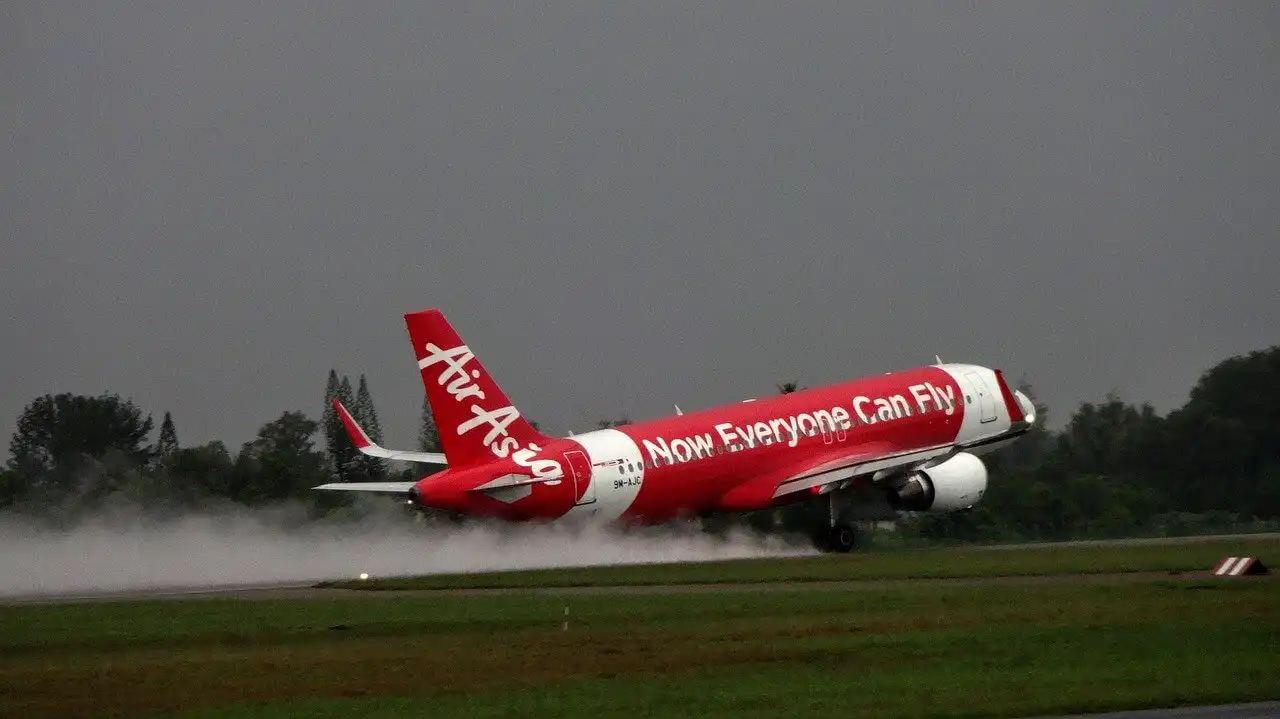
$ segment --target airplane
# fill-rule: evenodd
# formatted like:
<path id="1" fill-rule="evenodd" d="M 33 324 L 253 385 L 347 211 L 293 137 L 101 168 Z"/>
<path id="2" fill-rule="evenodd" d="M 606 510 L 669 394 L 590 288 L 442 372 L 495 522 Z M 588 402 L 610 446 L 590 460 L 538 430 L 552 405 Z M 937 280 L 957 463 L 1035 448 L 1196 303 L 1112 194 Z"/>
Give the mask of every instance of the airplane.
<path id="1" fill-rule="evenodd" d="M 1001 370 L 970 364 L 937 364 L 708 408 L 564 437 L 546 436 L 526 420 L 438 308 L 403 315 L 444 452 L 392 451 L 375 444 L 336 398 L 332 403 L 358 450 L 368 456 L 446 467 L 415 482 L 335 482 L 314 487 L 319 490 L 369 492 L 397 495 L 420 508 L 514 521 L 577 521 L 628 526 L 771 508 L 821 497 L 828 504 L 829 525 L 817 532 L 813 543 L 824 552 L 850 552 L 856 543 L 849 513 L 868 504 L 890 512 L 950 512 L 972 508 L 988 489 L 988 471 L 980 456 L 1012 443 L 1035 425 L 1035 407 L 1024 393 L 1010 389 Z"/>

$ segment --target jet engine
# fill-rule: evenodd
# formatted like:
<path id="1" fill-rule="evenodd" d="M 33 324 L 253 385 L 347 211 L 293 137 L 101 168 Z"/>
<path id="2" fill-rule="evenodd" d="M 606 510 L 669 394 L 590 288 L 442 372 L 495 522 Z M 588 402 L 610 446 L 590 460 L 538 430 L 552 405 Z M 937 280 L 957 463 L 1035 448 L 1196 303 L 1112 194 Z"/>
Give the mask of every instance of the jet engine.
<path id="1" fill-rule="evenodd" d="M 949 512 L 968 508 L 975 504 L 985 493 L 988 475 L 986 467 L 980 459 L 972 454 L 962 452 L 935 466 L 916 470 L 907 475 L 906 481 L 888 492 L 888 502 L 894 510 Z"/>

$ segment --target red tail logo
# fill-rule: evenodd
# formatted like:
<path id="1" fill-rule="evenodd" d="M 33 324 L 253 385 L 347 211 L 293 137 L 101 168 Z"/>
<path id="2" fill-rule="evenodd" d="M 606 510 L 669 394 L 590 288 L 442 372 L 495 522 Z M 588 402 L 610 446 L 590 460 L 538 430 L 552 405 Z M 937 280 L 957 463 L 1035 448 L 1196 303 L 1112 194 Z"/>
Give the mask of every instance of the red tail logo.
<path id="1" fill-rule="evenodd" d="M 495 458 L 511 458 L 519 464 L 531 468 L 536 476 L 548 476 L 561 472 L 560 464 L 551 460 L 531 461 L 532 456 L 542 448 L 537 443 L 545 439 L 523 417 L 439 311 L 429 310 L 404 315 L 418 362 L 427 397 L 438 428 L 444 452 L 451 466 L 462 466 Z"/>

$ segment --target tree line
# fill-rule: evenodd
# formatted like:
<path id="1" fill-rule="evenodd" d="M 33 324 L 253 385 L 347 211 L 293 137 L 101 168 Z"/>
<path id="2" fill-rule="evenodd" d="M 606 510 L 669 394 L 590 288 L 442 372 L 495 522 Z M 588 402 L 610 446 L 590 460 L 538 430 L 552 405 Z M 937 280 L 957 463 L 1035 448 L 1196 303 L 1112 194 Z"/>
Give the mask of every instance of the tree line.
<path id="1" fill-rule="evenodd" d="M 982 540 L 1105 538 L 1147 534 L 1156 536 L 1227 531 L 1280 531 L 1280 345 L 1222 360 L 1201 375 L 1182 406 L 1162 415 L 1147 403 L 1131 404 L 1112 392 L 1102 403 L 1081 403 L 1059 432 L 1044 429 L 1048 408 L 1037 403 L 1038 427 L 1014 444 L 987 457 L 991 475 L 989 492 L 972 511 L 949 515 L 925 514 L 916 516 L 908 528 L 924 537 Z M 1021 388 L 1032 398 L 1035 390 L 1025 385 Z"/>
<path id="2" fill-rule="evenodd" d="M 1046 428 L 1049 409 L 1037 401 L 1037 427 L 1013 445 L 986 457 L 991 476 L 989 492 L 974 509 L 959 513 L 906 515 L 895 530 L 898 536 L 932 540 L 996 541 L 1171 534 L 1228 528 L 1280 528 L 1280 345 L 1223 360 L 1205 372 L 1191 389 L 1187 403 L 1165 414 L 1112 394 L 1100 403 L 1080 403 L 1060 431 Z M 316 516 L 351 509 L 349 494 L 315 492 L 310 488 L 323 482 L 419 478 L 423 467 L 399 468 L 357 452 L 328 399 L 338 397 L 375 442 L 382 441 L 381 427 L 367 379 L 361 374 L 356 384 L 330 370 L 318 420 L 300 410 L 287 411 L 259 428 L 254 438 L 233 451 L 220 441 L 184 447 L 170 412 L 164 414 L 153 443 L 154 419 L 130 400 L 111 393 L 89 396 L 66 393 L 37 397 L 22 410 L 10 443 L 10 458 L 0 474 L 0 509 L 56 521 L 85 516 L 115 500 L 167 511 L 199 508 L 215 500 L 253 507 L 288 500 L 305 503 Z M 740 523 L 761 532 L 805 532 L 827 521 L 825 504 L 806 502 L 771 511 L 754 512 L 721 519 L 714 528 Z M 418 445 L 424 451 L 440 451 L 439 434 L 424 396 Z M 625 416 L 597 423 L 600 428 L 630 424 Z M 798 382 L 777 385 L 782 393 L 799 390 Z M 1035 388 L 1023 381 L 1019 388 L 1035 399 Z"/>

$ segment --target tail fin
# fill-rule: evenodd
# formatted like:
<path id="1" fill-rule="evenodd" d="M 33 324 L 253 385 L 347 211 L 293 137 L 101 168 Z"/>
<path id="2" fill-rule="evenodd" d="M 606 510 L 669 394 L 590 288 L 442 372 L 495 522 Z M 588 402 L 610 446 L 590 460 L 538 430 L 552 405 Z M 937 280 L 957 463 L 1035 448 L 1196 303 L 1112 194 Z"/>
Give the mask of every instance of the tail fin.
<path id="1" fill-rule="evenodd" d="M 443 450 L 450 466 L 458 467 L 495 458 L 504 458 L 534 442 L 542 442 L 546 439 L 525 420 L 439 310 L 432 309 L 404 315 L 410 337 L 418 362 L 427 398 L 437 425 Z"/>

